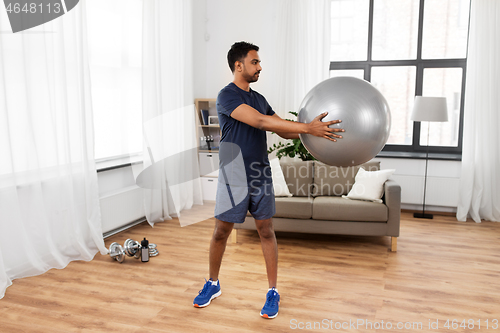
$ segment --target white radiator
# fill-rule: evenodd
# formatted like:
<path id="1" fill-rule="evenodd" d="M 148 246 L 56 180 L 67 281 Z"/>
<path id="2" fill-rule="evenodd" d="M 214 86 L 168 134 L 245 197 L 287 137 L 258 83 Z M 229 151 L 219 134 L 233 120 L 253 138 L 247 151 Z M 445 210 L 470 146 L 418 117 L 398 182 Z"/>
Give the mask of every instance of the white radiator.
<path id="1" fill-rule="evenodd" d="M 145 216 L 143 201 L 143 189 L 134 185 L 115 192 L 107 193 L 100 198 L 101 213 L 103 233 L 120 228 L 128 224 Z"/>
<path id="2" fill-rule="evenodd" d="M 459 184 L 459 178 L 435 177 L 427 177 L 426 202 L 426 206 L 457 207 L 458 202 Z M 395 180 L 401 187 L 401 200 L 402 204 L 416 204 L 420 205 L 423 203 L 424 177 L 403 175 L 393 175 L 391 178 Z"/>

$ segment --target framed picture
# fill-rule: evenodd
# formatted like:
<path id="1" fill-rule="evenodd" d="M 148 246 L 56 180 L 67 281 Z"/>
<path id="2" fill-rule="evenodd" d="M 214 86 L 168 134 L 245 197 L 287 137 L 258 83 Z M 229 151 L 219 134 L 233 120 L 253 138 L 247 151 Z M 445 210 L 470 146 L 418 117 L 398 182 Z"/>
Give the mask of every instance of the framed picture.
<path id="1" fill-rule="evenodd" d="M 209 116 L 208 119 L 208 125 L 219 125 L 219 123 L 218 116 Z"/>

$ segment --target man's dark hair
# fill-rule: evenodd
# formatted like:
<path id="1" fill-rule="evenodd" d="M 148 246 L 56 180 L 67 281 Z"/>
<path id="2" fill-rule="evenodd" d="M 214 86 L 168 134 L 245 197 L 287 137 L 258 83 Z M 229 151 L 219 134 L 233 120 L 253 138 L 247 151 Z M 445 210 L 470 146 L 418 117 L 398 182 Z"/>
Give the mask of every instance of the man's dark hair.
<path id="1" fill-rule="evenodd" d="M 237 42 L 232 45 L 230 50 L 228 52 L 227 57 L 229 66 L 232 72 L 234 73 L 235 67 L 235 62 L 238 61 L 243 61 L 243 60 L 247 55 L 250 50 L 252 50 L 259 51 L 259 47 L 253 44 L 247 42 L 241 41 L 243 42 Z"/>

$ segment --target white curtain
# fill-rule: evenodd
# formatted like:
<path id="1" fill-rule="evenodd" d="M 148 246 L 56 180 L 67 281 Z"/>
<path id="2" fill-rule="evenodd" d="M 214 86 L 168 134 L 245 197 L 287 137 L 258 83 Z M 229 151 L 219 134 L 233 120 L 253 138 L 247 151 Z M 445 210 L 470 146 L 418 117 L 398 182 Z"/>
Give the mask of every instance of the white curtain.
<path id="1" fill-rule="evenodd" d="M 191 208 L 193 204 L 202 204 L 202 198 L 197 155 L 197 147 L 192 75 L 192 14 L 191 1 L 181 0 L 164 1 L 160 0 L 144 0 L 143 5 L 143 107 L 144 167 L 142 176 L 145 198 L 145 208 L 147 220 L 151 224 L 180 216 L 180 210 Z"/>
<path id="2" fill-rule="evenodd" d="M 108 159 L 120 156 L 131 156 L 142 154 L 142 35 L 142 0 L 91 0 L 85 2 L 88 22 L 88 37 L 90 70 L 92 81 L 92 98 L 94 119 L 95 157 L 98 163 L 102 159 Z"/>
<path id="3" fill-rule="evenodd" d="M 29 31 L 12 34 L 4 11 L 0 11 L 0 77 L 0 292 L 0 299 L 13 279 L 41 274 L 52 268 L 64 268 L 71 260 L 91 260 L 99 249 L 103 255 L 107 253 L 102 235 L 96 171 L 94 163 L 93 128 L 87 50 L 84 6 L 79 5 L 63 16 Z"/>
<path id="4" fill-rule="evenodd" d="M 500 221 L 500 176 L 498 170 L 500 163 L 500 31 L 500 2 L 488 0 L 473 0 L 471 6 L 471 12 L 466 81 L 463 147 L 459 202 L 457 210 L 457 219 L 464 222 L 468 215 L 476 222 L 481 222 L 482 219 L 492 221 Z"/>
<path id="5" fill-rule="evenodd" d="M 274 63 L 279 64 L 277 85 L 279 98 L 277 104 L 272 106 L 282 119 L 295 119 L 295 117 L 287 112 L 291 111 L 298 112 L 300 104 L 307 93 L 317 84 L 329 77 L 330 53 L 330 24 L 331 20 L 330 7 L 330 0 L 278 0 L 277 33 L 278 52 Z M 268 137 L 268 145 L 272 146 L 281 139 L 274 133 Z"/>

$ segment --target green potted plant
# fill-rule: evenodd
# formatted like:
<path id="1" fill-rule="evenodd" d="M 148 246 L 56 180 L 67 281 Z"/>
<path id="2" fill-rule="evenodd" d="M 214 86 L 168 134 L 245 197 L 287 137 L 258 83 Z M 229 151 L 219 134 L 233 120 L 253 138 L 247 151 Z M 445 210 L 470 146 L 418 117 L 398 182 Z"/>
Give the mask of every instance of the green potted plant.
<path id="1" fill-rule="evenodd" d="M 297 155 L 302 161 L 312 160 L 316 160 L 307 150 L 303 145 L 301 139 L 293 139 L 284 143 L 281 142 L 277 144 L 273 144 L 273 146 L 268 149 L 268 153 L 272 153 L 272 152 L 276 151 L 276 156 L 280 159 L 284 156 L 293 158 Z M 290 111 L 288 112 L 296 117 L 297 117 L 299 113 Z M 287 119 L 285 120 L 292 121 L 296 120 Z"/>

